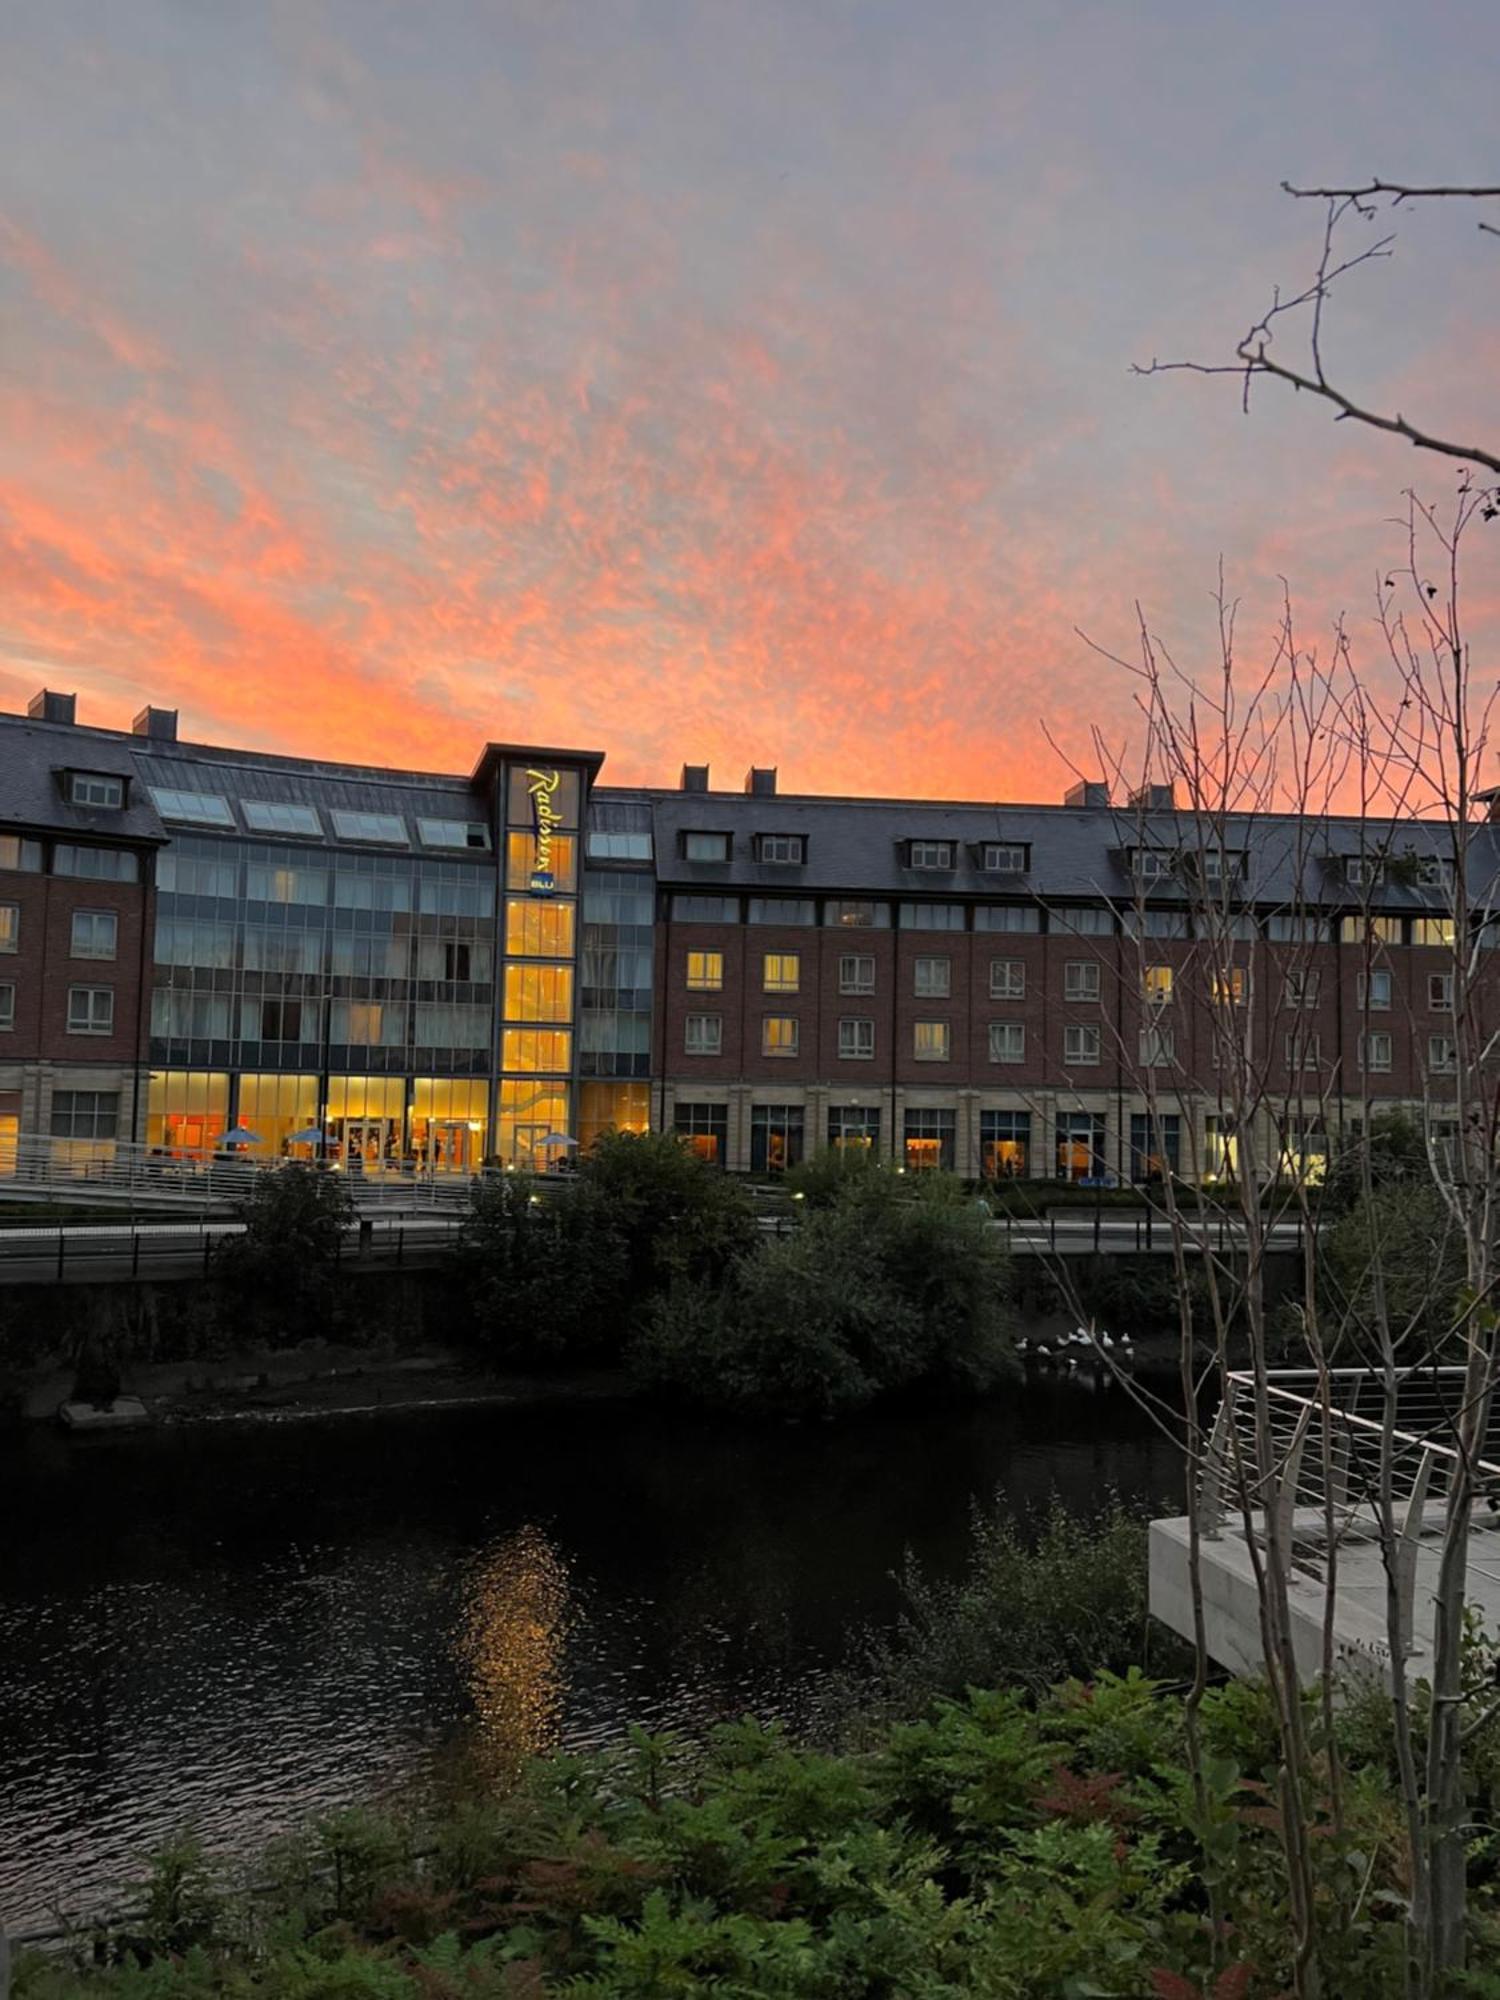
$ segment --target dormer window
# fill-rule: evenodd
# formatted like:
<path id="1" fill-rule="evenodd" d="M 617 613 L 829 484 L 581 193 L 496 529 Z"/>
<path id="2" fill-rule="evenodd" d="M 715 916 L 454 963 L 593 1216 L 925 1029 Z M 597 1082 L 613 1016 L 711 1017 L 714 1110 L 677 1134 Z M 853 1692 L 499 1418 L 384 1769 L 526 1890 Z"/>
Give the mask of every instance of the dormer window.
<path id="1" fill-rule="evenodd" d="M 1192 858 L 1203 882 L 1210 887 L 1221 887 L 1224 883 L 1237 881 L 1242 873 L 1243 856 L 1238 853 L 1227 853 L 1217 848 L 1205 847 Z"/>
<path id="2" fill-rule="evenodd" d="M 1430 855 L 1419 860 L 1417 868 L 1417 881 L 1423 888 L 1452 889 L 1455 879 L 1455 862 L 1451 859 Z"/>
<path id="3" fill-rule="evenodd" d="M 118 775 L 75 770 L 65 773 L 66 795 L 71 804 L 91 809 L 120 810 L 125 805 L 126 780 Z"/>
<path id="4" fill-rule="evenodd" d="M 1132 871 L 1137 880 L 1148 881 L 1167 879 L 1173 875 L 1176 858 L 1175 851 L 1157 848 L 1139 847 L 1132 851 Z"/>
<path id="5" fill-rule="evenodd" d="M 1349 855 L 1344 857 L 1343 868 L 1344 879 L 1347 885 L 1353 888 L 1377 887 L 1384 879 L 1384 863 L 1380 859 L 1363 855 Z"/>
<path id="6" fill-rule="evenodd" d="M 781 833 L 760 833 L 755 836 L 755 854 L 758 861 L 766 864 L 795 866 L 804 864 L 806 859 L 806 836 Z"/>
<path id="7" fill-rule="evenodd" d="M 985 842 L 980 844 L 977 858 L 983 872 L 1001 874 L 1020 874 L 1028 872 L 1030 864 L 1030 843 L 1014 842 Z"/>
<path id="8" fill-rule="evenodd" d="M 938 871 L 951 871 L 955 865 L 955 844 L 949 841 L 913 839 L 907 843 L 906 865 L 915 870 Z"/>
<path id="9" fill-rule="evenodd" d="M 724 864 L 730 859 L 730 835 L 726 832 L 712 832 L 691 830 L 682 834 L 682 851 L 684 860 L 690 862 Z"/>

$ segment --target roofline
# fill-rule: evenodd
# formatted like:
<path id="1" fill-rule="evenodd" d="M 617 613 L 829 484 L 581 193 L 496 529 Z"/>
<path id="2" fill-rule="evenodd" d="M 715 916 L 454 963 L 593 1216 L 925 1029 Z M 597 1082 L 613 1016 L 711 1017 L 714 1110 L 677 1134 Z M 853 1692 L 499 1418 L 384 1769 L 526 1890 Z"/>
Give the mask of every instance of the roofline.
<path id="1" fill-rule="evenodd" d="M 498 764 L 519 762 L 581 765 L 586 768 L 591 789 L 605 760 L 606 752 L 527 744 L 496 742 L 486 742 L 468 782 L 470 786 L 477 787 L 489 778 Z"/>

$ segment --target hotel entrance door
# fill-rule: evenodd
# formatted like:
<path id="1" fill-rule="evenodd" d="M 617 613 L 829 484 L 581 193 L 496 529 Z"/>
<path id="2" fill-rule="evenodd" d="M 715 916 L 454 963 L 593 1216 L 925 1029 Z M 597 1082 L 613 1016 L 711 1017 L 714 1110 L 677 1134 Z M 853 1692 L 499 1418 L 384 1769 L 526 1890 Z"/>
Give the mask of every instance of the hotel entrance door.
<path id="1" fill-rule="evenodd" d="M 395 1167 L 400 1164 L 397 1121 L 387 1118 L 336 1120 L 335 1133 L 340 1149 L 338 1156 L 348 1171 L 378 1172 L 387 1166 Z"/>

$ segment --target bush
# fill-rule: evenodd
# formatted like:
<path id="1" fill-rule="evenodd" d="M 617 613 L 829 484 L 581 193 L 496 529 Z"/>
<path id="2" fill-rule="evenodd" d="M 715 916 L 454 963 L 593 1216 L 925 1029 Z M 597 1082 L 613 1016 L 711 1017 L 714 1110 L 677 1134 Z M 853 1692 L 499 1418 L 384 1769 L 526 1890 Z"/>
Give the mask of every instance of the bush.
<path id="1" fill-rule="evenodd" d="M 744 1186 L 702 1160 L 675 1133 L 610 1133 L 603 1135 L 578 1163 L 579 1184 L 592 1192 L 625 1248 L 624 1303 L 631 1312 L 645 1313 L 654 1301 L 683 1279 L 714 1282 L 757 1240 L 753 1207 Z"/>
<path id="2" fill-rule="evenodd" d="M 549 1187 L 544 1197 L 528 1174 L 501 1174 L 476 1184 L 460 1235 L 457 1261 L 469 1305 L 473 1334 L 491 1358 L 510 1366 L 618 1359 L 622 1341 L 627 1258 L 625 1245 L 607 1201 L 593 1184 L 578 1179 Z"/>
<path id="3" fill-rule="evenodd" d="M 222 1240 L 215 1251 L 213 1268 L 230 1317 L 241 1321 L 241 1331 L 256 1333 L 274 1344 L 289 1344 L 326 1331 L 334 1316 L 337 1268 L 343 1239 L 356 1214 L 346 1176 L 299 1163 L 288 1163 L 256 1174 L 245 1198 L 237 1207 L 244 1234 Z"/>

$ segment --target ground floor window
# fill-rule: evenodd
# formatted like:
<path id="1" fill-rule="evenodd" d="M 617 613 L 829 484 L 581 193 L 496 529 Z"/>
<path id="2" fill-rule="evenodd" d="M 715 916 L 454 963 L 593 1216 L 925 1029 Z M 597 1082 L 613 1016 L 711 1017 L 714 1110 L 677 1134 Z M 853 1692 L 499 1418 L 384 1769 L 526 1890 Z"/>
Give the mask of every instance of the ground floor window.
<path id="1" fill-rule="evenodd" d="M 231 1123 L 229 1112 L 230 1079 L 227 1073 L 186 1070 L 153 1071 L 149 1077 L 146 1140 L 149 1150 L 176 1158 L 205 1159 L 212 1155 Z"/>
<path id="2" fill-rule="evenodd" d="M 1057 1113 L 1056 1124 L 1056 1159 L 1055 1178 L 1071 1182 L 1103 1178 L 1106 1172 L 1105 1155 L 1106 1120 L 1103 1114 L 1083 1112 Z"/>
<path id="3" fill-rule="evenodd" d="M 12 1176 L 17 1171 L 21 1106 L 21 1091 L 0 1091 L 0 1176 Z"/>
<path id="4" fill-rule="evenodd" d="M 645 1083 L 615 1082 L 586 1082 L 581 1085 L 577 1136 L 582 1150 L 590 1149 L 607 1131 L 646 1132 L 650 1124 L 650 1086 Z"/>
<path id="5" fill-rule="evenodd" d="M 246 1153 L 263 1160 L 296 1159 L 306 1162 L 318 1157 L 321 1144 L 319 1081 L 317 1074 L 252 1073 L 239 1076 L 235 1125 L 256 1135 L 243 1146 Z"/>
<path id="6" fill-rule="evenodd" d="M 980 1112 L 981 1171 L 986 1178 L 1025 1178 L 1030 1172 L 1031 1116 L 1029 1111 L 996 1110 Z"/>
<path id="7" fill-rule="evenodd" d="M 1292 1114 L 1281 1121 L 1281 1146 L 1280 1169 L 1283 1176 L 1303 1181 L 1310 1185 L 1320 1185 L 1326 1177 L 1330 1150 L 1327 1130 L 1320 1114 Z"/>
<path id="8" fill-rule="evenodd" d="M 404 1158 L 406 1094 L 405 1079 L 399 1076 L 337 1075 L 328 1079 L 325 1157 L 352 1173 L 372 1173 L 399 1169 Z"/>
<path id="9" fill-rule="evenodd" d="M 905 1118 L 904 1141 L 904 1161 L 908 1171 L 953 1170 L 955 1164 L 956 1114 L 952 1109 L 908 1108 Z"/>
<path id="10" fill-rule="evenodd" d="M 478 1170 L 486 1155 L 489 1085 L 484 1079 L 418 1077 L 412 1080 L 407 1162 L 414 1170 L 438 1173 L 470 1173 Z"/>
<path id="11" fill-rule="evenodd" d="M 50 1129 L 54 1142 L 54 1162 L 80 1171 L 91 1165 L 113 1159 L 119 1119 L 119 1091 L 79 1090 L 56 1090 L 52 1096 Z"/>
<path id="12" fill-rule="evenodd" d="M 1132 1182 L 1162 1182 L 1168 1175 L 1179 1176 L 1181 1169 L 1181 1119 L 1177 1113 L 1161 1113 L 1153 1120 L 1149 1114 L 1131 1114 L 1130 1127 L 1130 1169 Z"/>
<path id="13" fill-rule="evenodd" d="M 798 1164 L 803 1158 L 804 1136 L 804 1114 L 802 1106 L 773 1106 L 757 1105 L 752 1108 L 751 1143 L 751 1170 L 757 1173 L 780 1172 Z"/>
<path id="14" fill-rule="evenodd" d="M 830 1108 L 828 1119 L 828 1144 L 836 1150 L 850 1149 L 873 1154 L 880 1148 L 881 1114 L 879 1107 L 835 1106 Z"/>
<path id="15" fill-rule="evenodd" d="M 568 1142 L 578 1136 L 570 1131 L 569 1084 L 559 1079 L 504 1079 L 499 1086 L 499 1123 L 494 1151 L 502 1164 L 540 1172 L 556 1164 L 560 1156 L 575 1150 Z"/>
<path id="16" fill-rule="evenodd" d="M 1233 1118 L 1224 1114 L 1208 1114 L 1205 1119 L 1203 1174 L 1205 1180 L 1216 1181 L 1234 1180 L 1238 1176 L 1239 1156 L 1239 1141 Z"/>
<path id="17" fill-rule="evenodd" d="M 728 1107 L 724 1104 L 679 1104 L 674 1109 L 674 1131 L 684 1138 L 692 1151 L 709 1164 L 724 1166 L 727 1162 Z"/>

